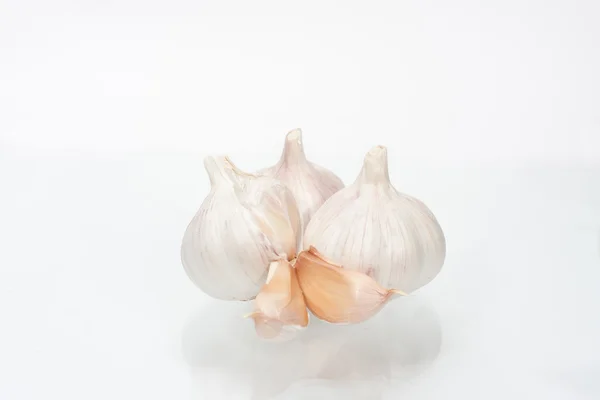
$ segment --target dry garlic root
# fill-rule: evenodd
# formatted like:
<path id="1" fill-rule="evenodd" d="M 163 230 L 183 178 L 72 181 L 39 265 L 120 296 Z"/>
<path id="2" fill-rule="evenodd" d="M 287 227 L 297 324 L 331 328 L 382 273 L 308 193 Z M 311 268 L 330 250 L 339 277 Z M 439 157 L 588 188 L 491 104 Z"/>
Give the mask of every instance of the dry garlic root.
<path id="1" fill-rule="evenodd" d="M 345 188 L 341 180 L 331 172 L 308 161 L 304 154 L 300 129 L 288 133 L 280 161 L 274 166 L 253 174 L 242 172 L 225 157 L 207 157 L 205 164 L 211 183 L 211 191 L 186 230 L 182 245 L 182 262 L 190 279 L 209 296 L 226 300 L 246 300 L 255 298 L 255 311 L 249 315 L 254 321 L 257 334 L 266 339 L 285 339 L 293 337 L 296 331 L 308 325 L 307 307 L 316 317 L 332 323 L 356 323 L 364 321 L 377 313 L 390 299 L 409 293 L 428 283 L 439 273 L 445 258 L 445 238 L 436 218 L 421 201 L 398 192 L 390 183 L 387 162 L 387 148 L 377 145 L 366 154 L 361 172 L 353 184 Z M 302 241 L 306 250 L 296 254 Z"/>

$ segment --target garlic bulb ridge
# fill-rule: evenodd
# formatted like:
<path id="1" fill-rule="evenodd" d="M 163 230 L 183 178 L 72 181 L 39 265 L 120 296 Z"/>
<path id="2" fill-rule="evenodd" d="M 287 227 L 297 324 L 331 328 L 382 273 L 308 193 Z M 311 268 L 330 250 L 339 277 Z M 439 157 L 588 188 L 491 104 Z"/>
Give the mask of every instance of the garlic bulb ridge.
<path id="1" fill-rule="evenodd" d="M 430 282 L 440 272 L 445 256 L 445 240 L 442 230 L 432 212 L 420 201 L 410 196 L 398 192 L 390 183 L 387 162 L 387 148 L 377 145 L 366 154 L 361 172 L 353 184 L 341 190 L 328 199 L 314 215 L 306 229 L 304 237 L 304 248 L 315 247 L 326 257 L 342 265 L 347 269 L 358 271 L 370 276 L 382 287 L 399 289 L 405 292 L 411 292 Z"/>
<path id="2" fill-rule="evenodd" d="M 181 245 L 181 257 L 184 268 L 189 277 L 199 288 L 212 297 L 227 300 L 247 300 L 255 297 L 266 280 L 267 272 L 270 262 L 281 259 L 287 260 L 295 257 L 300 229 L 300 219 L 294 199 L 289 191 L 282 183 L 267 177 L 260 177 L 242 172 L 227 157 L 207 157 L 204 162 L 211 184 L 211 190 L 187 228 Z"/>
<path id="3" fill-rule="evenodd" d="M 278 163 L 272 167 L 261 170 L 256 174 L 269 176 L 281 181 L 291 190 L 297 203 L 301 216 L 304 229 L 312 216 L 323 203 L 332 195 L 344 187 L 343 182 L 332 172 L 307 160 L 302 143 L 302 133 L 299 128 L 288 133 L 285 140 L 284 150 Z"/>

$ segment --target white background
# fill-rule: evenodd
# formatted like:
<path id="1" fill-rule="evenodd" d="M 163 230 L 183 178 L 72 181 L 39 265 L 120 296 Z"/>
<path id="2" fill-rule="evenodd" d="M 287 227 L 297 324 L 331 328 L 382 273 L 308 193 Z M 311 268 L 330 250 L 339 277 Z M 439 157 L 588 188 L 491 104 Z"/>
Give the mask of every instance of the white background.
<path id="1" fill-rule="evenodd" d="M 1 1 L 0 8 L 0 399 L 331 399 L 396 399 L 483 398 L 598 399 L 600 370 L 600 77 L 600 3 L 593 1 L 419 1 L 321 2 L 91 1 Z M 333 327 L 315 321 L 298 341 L 276 346 L 257 341 L 250 322 L 240 318 L 250 305 L 218 302 L 198 291 L 186 277 L 179 260 L 179 243 L 185 227 L 209 190 L 201 159 L 208 154 L 228 153 L 241 168 L 252 170 L 276 163 L 286 131 L 302 127 L 308 158 L 335 171 L 348 185 L 357 174 L 365 151 L 378 143 L 389 147 L 391 177 L 397 189 L 423 199 L 438 217 L 448 240 L 448 255 L 442 274 L 414 296 L 392 303 L 372 321 L 351 327 Z"/>

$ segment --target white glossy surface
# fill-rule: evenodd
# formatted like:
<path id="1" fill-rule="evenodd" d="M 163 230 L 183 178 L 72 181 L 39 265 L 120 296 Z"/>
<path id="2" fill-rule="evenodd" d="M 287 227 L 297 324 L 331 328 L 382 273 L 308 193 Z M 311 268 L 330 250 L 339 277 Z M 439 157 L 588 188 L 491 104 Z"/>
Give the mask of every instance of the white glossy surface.
<path id="1" fill-rule="evenodd" d="M 250 321 L 241 318 L 250 305 L 214 301 L 195 289 L 180 266 L 178 250 L 183 229 L 209 183 L 201 174 L 201 158 L 194 155 L 135 155 L 84 157 L 14 153 L 1 156 L 3 195 L 1 201 L 0 305 L 3 319 L 0 346 L 0 397 L 10 399 L 56 398 L 67 399 L 143 398 L 282 399 L 318 398 L 387 399 L 401 395 L 416 399 L 449 398 L 497 399 L 535 397 L 547 399 L 597 399 L 599 394 L 600 328 L 598 282 L 600 275 L 600 168 L 585 167 L 431 167 L 395 165 L 393 172 L 407 192 L 418 193 L 434 209 L 448 237 L 448 258 L 440 276 L 416 295 L 390 303 L 381 314 L 366 324 L 339 328 L 315 321 L 296 341 L 277 346 L 257 341 Z"/>
<path id="2" fill-rule="evenodd" d="M 0 2 L 0 400 L 328 399 L 598 400 L 600 396 L 600 62 L 600 4 L 597 0 L 383 1 L 158 1 L 4 0 Z M 377 144 L 389 147 L 390 173 L 397 190 L 422 199 L 439 220 L 447 239 L 447 259 L 439 276 L 412 297 L 394 301 L 373 321 L 353 327 L 333 327 L 315 322 L 297 341 L 276 347 L 256 341 L 251 321 L 242 319 L 250 305 L 219 302 L 202 294 L 188 279 L 179 260 L 179 248 L 185 228 L 209 190 L 201 159 L 208 154 L 228 153 L 239 167 L 251 171 L 277 162 L 286 131 L 302 127 L 307 158 L 334 171 L 347 185 L 357 176 L 365 151 Z"/>

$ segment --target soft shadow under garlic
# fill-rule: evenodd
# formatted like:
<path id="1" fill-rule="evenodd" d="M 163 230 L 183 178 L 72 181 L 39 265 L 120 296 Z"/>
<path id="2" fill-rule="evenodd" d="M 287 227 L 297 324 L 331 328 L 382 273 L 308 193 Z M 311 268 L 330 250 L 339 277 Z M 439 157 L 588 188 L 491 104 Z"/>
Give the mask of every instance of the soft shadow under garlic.
<path id="1" fill-rule="evenodd" d="M 402 302 L 394 302 L 364 324 L 340 326 L 312 320 L 310 329 L 303 330 L 294 340 L 282 343 L 264 342 L 256 336 L 252 324 L 248 324 L 240 316 L 251 304 L 241 303 L 217 310 L 209 306 L 199 311 L 189 322 L 182 333 L 182 350 L 184 358 L 191 369 L 195 396 L 199 399 L 206 395 L 207 372 L 212 378 L 222 380 L 224 387 L 238 388 L 230 394 L 239 398 L 260 400 L 284 398 L 304 398 L 310 392 L 316 399 L 325 395 L 329 398 L 343 397 L 348 400 L 377 399 L 382 398 L 389 385 L 397 389 L 406 381 L 425 372 L 438 356 L 441 347 L 442 331 L 438 315 L 423 297 L 415 295 L 404 298 Z M 239 397 L 241 388 L 247 388 L 245 397 Z"/>

